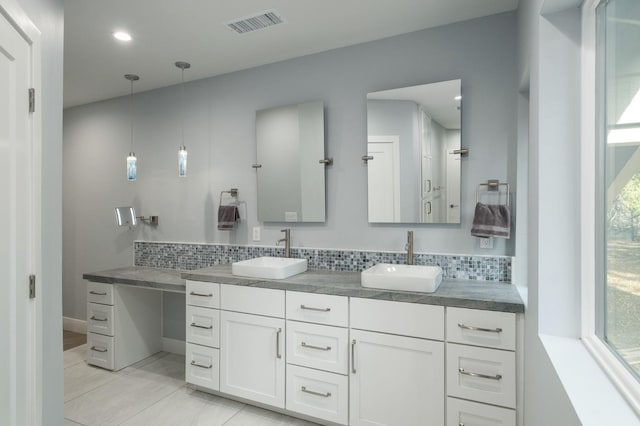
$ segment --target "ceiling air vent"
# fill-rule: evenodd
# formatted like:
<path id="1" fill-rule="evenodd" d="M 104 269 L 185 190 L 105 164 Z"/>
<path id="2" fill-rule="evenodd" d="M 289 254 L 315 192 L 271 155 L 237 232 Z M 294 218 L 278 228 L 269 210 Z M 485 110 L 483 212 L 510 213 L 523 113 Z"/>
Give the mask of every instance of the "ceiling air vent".
<path id="1" fill-rule="evenodd" d="M 283 23 L 284 21 L 278 13 L 274 10 L 269 10 L 254 16 L 233 20 L 226 23 L 227 26 L 239 34 L 242 34 L 262 29 Z"/>

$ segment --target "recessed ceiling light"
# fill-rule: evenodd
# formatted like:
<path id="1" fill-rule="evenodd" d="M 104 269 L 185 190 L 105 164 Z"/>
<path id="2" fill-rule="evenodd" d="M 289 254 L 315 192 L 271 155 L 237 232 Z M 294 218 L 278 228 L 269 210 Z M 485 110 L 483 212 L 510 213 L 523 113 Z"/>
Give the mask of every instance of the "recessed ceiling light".
<path id="1" fill-rule="evenodd" d="M 456 96 L 455 95 L 454 100 L 461 100 L 462 96 L 460 95 Z"/>
<path id="2" fill-rule="evenodd" d="M 113 32 L 113 37 L 118 40 L 123 41 L 131 41 L 132 39 L 131 35 L 129 33 L 122 31 L 115 31 L 117 32 Z"/>

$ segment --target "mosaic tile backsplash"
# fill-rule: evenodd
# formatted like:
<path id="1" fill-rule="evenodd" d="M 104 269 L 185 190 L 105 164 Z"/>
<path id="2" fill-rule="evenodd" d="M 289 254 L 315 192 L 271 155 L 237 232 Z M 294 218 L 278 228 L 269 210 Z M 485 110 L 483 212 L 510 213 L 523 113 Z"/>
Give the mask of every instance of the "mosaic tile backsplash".
<path id="1" fill-rule="evenodd" d="M 172 269 L 192 270 L 264 256 L 284 256 L 284 247 L 271 247 L 217 244 L 159 242 L 138 241 L 134 242 L 134 265 Z M 511 257 L 502 256 L 442 255 L 415 253 L 414 264 L 419 265 L 441 266 L 444 278 L 450 278 L 502 282 L 511 282 Z M 308 269 L 360 272 L 379 263 L 406 264 L 406 253 L 400 252 L 291 248 L 291 257 L 308 259 Z"/>

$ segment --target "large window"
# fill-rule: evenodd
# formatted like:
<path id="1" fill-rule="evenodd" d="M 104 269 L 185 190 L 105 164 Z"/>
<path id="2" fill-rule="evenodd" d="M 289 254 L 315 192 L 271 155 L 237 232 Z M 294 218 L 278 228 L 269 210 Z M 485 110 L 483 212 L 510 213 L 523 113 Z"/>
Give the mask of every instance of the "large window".
<path id="1" fill-rule="evenodd" d="M 599 286 L 599 315 L 596 333 L 636 376 L 640 378 L 640 0 L 609 0 L 601 3 L 598 9 L 597 54 L 599 88 L 598 92 L 599 158 L 600 181 L 598 191 L 599 205 L 604 207 L 599 213 L 600 231 L 598 241 L 599 277 L 603 285 Z"/>

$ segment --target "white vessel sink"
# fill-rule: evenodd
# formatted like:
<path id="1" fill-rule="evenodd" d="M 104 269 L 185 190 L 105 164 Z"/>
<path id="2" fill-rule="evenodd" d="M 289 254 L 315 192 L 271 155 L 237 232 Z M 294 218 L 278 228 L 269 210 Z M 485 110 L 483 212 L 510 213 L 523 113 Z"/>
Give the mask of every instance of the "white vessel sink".
<path id="1" fill-rule="evenodd" d="M 436 266 L 404 265 L 400 264 L 378 264 L 361 272 L 361 284 L 363 287 L 392 290 L 399 290 L 430 293 L 435 292 L 442 281 L 442 269 Z"/>
<path id="2" fill-rule="evenodd" d="M 232 274 L 239 276 L 270 279 L 282 279 L 307 271 L 307 259 L 300 259 L 276 257 L 260 257 L 256 258 L 232 263 Z"/>

